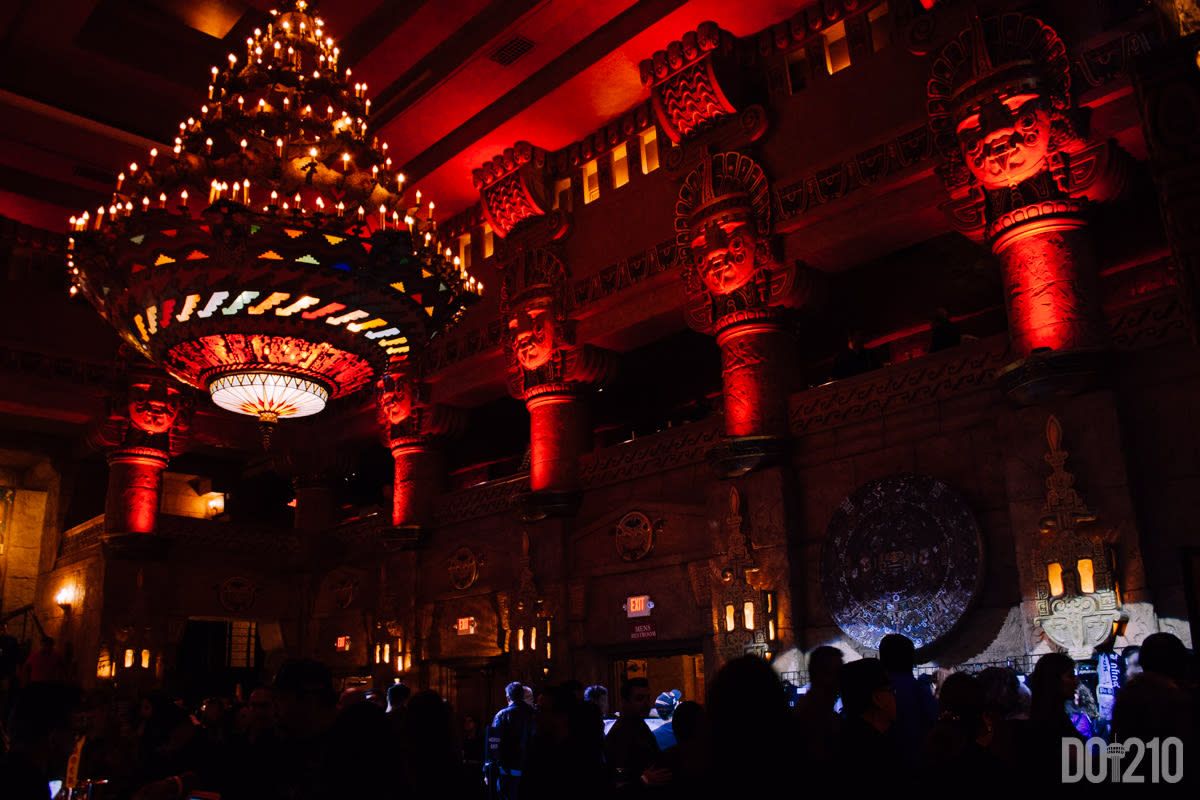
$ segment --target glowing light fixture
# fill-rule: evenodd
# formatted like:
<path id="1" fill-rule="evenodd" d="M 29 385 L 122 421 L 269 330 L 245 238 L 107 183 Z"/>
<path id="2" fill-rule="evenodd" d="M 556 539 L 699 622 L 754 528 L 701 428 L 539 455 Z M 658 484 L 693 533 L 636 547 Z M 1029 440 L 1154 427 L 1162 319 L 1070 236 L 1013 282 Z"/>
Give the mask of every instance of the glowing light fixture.
<path id="1" fill-rule="evenodd" d="M 454 324 L 483 291 L 464 263 L 451 257 L 434 218 L 435 204 L 406 182 L 370 123 L 366 83 L 354 81 L 315 7 L 305 0 L 282 0 L 270 20 L 206 77 L 207 96 L 199 112 L 179 124 L 173 147 L 126 166 L 119 174 L 110 202 L 71 218 L 67 261 L 74 294 L 81 291 L 130 346 L 181 381 L 210 393 L 217 406 L 267 422 L 318 413 L 328 401 L 354 393 L 418 356 L 430 339 Z"/>
<path id="2" fill-rule="evenodd" d="M 318 413 L 324 408 L 329 397 L 329 390 L 312 380 L 283 373 L 253 370 L 231 373 L 217 378 L 210 383 L 209 388 L 212 399 L 219 407 L 233 412 L 257 417 L 261 422 L 273 423 L 281 418 L 307 416 Z"/>

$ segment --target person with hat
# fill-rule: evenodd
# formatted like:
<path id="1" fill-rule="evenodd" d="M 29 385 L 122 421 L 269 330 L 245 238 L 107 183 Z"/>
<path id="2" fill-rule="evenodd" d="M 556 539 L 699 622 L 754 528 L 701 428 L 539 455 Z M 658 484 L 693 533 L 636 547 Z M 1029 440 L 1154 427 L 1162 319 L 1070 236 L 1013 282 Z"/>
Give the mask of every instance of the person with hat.
<path id="1" fill-rule="evenodd" d="M 664 722 L 652 732 L 657 743 L 660 751 L 664 751 L 673 746 L 677 743 L 673 728 L 673 713 L 683 698 L 682 691 L 678 689 L 673 689 L 661 693 L 656 698 L 654 707 L 659 717 Z"/>

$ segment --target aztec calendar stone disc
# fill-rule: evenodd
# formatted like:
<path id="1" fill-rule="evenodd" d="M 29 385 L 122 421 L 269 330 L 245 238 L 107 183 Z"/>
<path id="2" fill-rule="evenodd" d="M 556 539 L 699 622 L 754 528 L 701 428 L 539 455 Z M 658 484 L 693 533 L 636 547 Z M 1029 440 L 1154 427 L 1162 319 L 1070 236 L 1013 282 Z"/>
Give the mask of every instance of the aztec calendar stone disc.
<path id="1" fill-rule="evenodd" d="M 983 575 L 981 534 L 967 502 L 944 483 L 928 475 L 902 475 L 877 480 L 860 487 L 834 511 L 822 550 L 820 574 L 821 589 L 834 620 L 844 633 L 865 648 L 876 649 L 884 635 L 896 633 L 909 637 L 919 649 L 934 644 L 951 632 L 967 612 L 978 594 Z"/>

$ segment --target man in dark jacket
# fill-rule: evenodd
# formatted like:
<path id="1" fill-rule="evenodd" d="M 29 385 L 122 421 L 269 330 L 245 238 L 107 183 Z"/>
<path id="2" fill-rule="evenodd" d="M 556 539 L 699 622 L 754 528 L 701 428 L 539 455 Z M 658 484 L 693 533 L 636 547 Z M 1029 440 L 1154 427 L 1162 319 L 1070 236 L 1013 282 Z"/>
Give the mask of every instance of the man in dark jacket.
<path id="1" fill-rule="evenodd" d="M 527 760 L 529 743 L 533 735 L 535 712 L 524 700 L 526 688 L 519 682 L 512 682 L 506 688 L 507 706 L 495 715 L 488 738 L 488 760 L 485 766 L 490 781 L 494 780 L 495 794 L 501 800 L 518 800 L 521 778 Z"/>

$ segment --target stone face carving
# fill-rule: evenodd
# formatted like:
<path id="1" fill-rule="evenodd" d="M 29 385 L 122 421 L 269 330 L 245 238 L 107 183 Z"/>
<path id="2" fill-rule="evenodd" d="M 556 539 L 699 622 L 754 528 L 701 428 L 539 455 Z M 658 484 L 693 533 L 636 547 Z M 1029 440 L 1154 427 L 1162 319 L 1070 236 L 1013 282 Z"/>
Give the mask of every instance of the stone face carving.
<path id="1" fill-rule="evenodd" d="M 1044 457 L 1052 471 L 1046 482 L 1046 500 L 1033 556 L 1035 581 L 1036 621 L 1052 641 L 1066 649 L 1073 658 L 1087 658 L 1113 635 L 1114 624 L 1124 619 L 1114 573 L 1114 557 L 1112 547 L 1116 532 L 1094 530 L 1097 518 L 1074 488 L 1074 476 L 1064 468 L 1069 453 L 1062 448 L 1062 425 L 1052 414 L 1047 421 L 1046 433 L 1049 450 Z"/>
<path id="2" fill-rule="evenodd" d="M 448 570 L 452 585 L 459 590 L 465 590 L 474 585 L 479 576 L 479 569 L 483 561 L 468 547 L 463 546 L 456 549 L 448 561 Z"/>
<path id="3" fill-rule="evenodd" d="M 642 512 L 634 511 L 626 514 L 619 520 L 614 529 L 614 543 L 618 554 L 622 560 L 632 562 L 644 558 L 653 550 L 657 536 L 664 526 L 664 520 L 652 520 Z"/>
<path id="4" fill-rule="evenodd" d="M 218 598 L 222 607 L 231 613 L 243 613 L 251 609 L 255 601 L 259 588 L 256 582 L 248 578 L 242 577 L 230 577 L 221 583 L 218 589 Z"/>
<path id="5" fill-rule="evenodd" d="M 748 156 L 733 151 L 704 157 L 696 168 L 684 180 L 676 206 L 677 243 L 683 256 L 685 285 L 689 299 L 689 323 L 704 331 L 719 319 L 735 312 L 762 309 L 782 300 L 792 286 L 791 272 L 777 263 L 772 254 L 769 185 L 761 166 Z"/>
<path id="6" fill-rule="evenodd" d="M 513 310 L 508 322 L 515 359 L 522 368 L 529 371 L 535 371 L 547 364 L 559 347 L 565 344 L 561 322 L 556 316 L 551 298 L 546 296 L 532 297 Z"/>
<path id="7" fill-rule="evenodd" d="M 968 504 L 940 480 L 926 475 L 903 475 L 876 480 L 859 488 L 833 512 L 822 552 L 820 576 L 821 587 L 833 619 L 844 632 L 863 647 L 876 650 L 884 634 L 899 633 L 909 637 L 917 647 L 926 647 L 946 637 L 962 620 L 978 594 L 983 574 L 983 550 L 980 532 Z"/>

